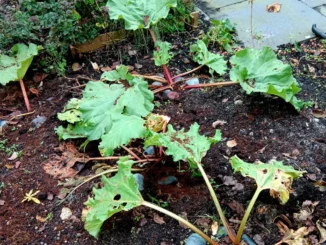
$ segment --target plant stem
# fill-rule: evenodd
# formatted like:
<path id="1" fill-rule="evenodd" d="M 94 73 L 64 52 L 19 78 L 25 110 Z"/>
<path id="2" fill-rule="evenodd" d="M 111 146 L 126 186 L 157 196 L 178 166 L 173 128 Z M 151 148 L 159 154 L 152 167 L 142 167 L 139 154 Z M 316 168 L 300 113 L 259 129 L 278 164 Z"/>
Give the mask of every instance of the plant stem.
<path id="1" fill-rule="evenodd" d="M 219 202 L 215 192 L 204 170 L 201 164 L 202 163 L 197 163 L 197 165 L 203 177 L 208 188 L 210 194 L 217 209 L 218 213 L 220 217 L 224 227 L 226 230 L 229 237 L 234 244 L 235 241 L 235 235 L 233 231 L 231 231 L 230 227 L 225 217 L 222 209 Z"/>
<path id="2" fill-rule="evenodd" d="M 162 64 L 163 71 L 166 79 L 169 85 L 171 86 L 173 83 L 170 73 L 166 64 L 164 64 L 163 66 Z M 153 44 L 155 44 L 157 40 L 154 32 L 152 28 L 149 29 L 153 42 L 155 43 Z M 159 51 L 160 50 L 159 47 L 155 48 Z"/>
<path id="3" fill-rule="evenodd" d="M 133 76 L 142 77 L 145 79 L 148 79 L 156 81 L 163 83 L 167 83 L 167 79 L 166 81 L 164 78 L 157 76 L 151 76 L 136 74 L 132 74 Z"/>
<path id="4" fill-rule="evenodd" d="M 187 72 L 185 72 L 181 74 L 175 75 L 177 76 L 172 77 L 172 81 L 173 80 L 176 78 L 184 76 L 194 72 L 202 68 L 204 65 L 201 65 Z"/>
<path id="5" fill-rule="evenodd" d="M 152 91 L 154 94 L 168 89 L 172 89 L 173 88 L 169 85 L 167 86 L 161 87 L 156 89 Z"/>
<path id="6" fill-rule="evenodd" d="M 237 233 L 236 239 L 234 243 L 236 245 L 240 244 L 243 232 L 247 221 L 257 199 L 259 195 L 262 190 L 263 189 L 257 188 L 254 195 L 251 200 L 247 208 L 244 216 L 241 222 L 239 229 Z"/>
<path id="7" fill-rule="evenodd" d="M 198 234 L 210 244 L 214 245 L 218 245 L 218 243 L 214 241 L 204 233 L 195 226 L 186 220 L 179 216 L 167 210 L 149 202 L 145 201 L 143 201 L 142 204 L 143 205 L 165 214 L 178 221 L 186 226 L 190 229 Z"/>
<path id="8" fill-rule="evenodd" d="M 222 86 L 227 86 L 238 85 L 241 83 L 229 81 L 227 82 L 220 82 L 216 83 L 202 84 L 193 85 L 185 86 L 184 89 L 200 88 L 205 87 Z"/>
<path id="9" fill-rule="evenodd" d="M 138 160 L 140 160 L 142 159 L 133 152 L 133 151 L 126 147 L 127 146 L 122 145 L 121 147 L 125 150 L 132 156 Z"/>
<path id="10" fill-rule="evenodd" d="M 28 112 L 30 112 L 30 106 L 26 91 L 24 84 L 22 79 L 19 80 L 20 85 L 23 95 L 26 107 Z"/>

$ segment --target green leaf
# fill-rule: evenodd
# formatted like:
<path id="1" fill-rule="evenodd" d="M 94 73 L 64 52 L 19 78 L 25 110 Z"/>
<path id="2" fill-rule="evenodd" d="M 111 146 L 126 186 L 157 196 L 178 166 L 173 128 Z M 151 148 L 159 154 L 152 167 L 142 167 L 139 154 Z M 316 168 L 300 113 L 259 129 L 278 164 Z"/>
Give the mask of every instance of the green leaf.
<path id="1" fill-rule="evenodd" d="M 116 20 L 120 19 L 124 19 L 125 23 L 125 30 L 134 30 L 144 28 L 150 28 L 150 26 L 155 25 L 158 21 L 167 17 L 171 7 L 177 7 L 177 0 L 109 0 L 106 5 L 109 9 L 109 15 L 110 19 Z M 145 19 L 147 19 L 147 25 L 145 25 Z"/>
<path id="2" fill-rule="evenodd" d="M 66 121 L 70 123 L 75 123 L 81 121 L 81 119 L 80 117 L 82 113 L 79 110 L 80 99 L 72 98 L 67 104 L 64 109 L 63 113 L 58 113 L 58 119 L 62 121 Z"/>
<path id="3" fill-rule="evenodd" d="M 200 164 L 202 159 L 210 148 L 212 143 L 216 143 L 221 140 L 221 132 L 218 130 L 216 130 L 215 136 L 210 138 L 203 136 L 199 134 L 199 125 L 195 122 L 190 128 L 189 132 L 184 132 L 184 129 L 179 131 L 175 131 L 171 125 L 168 125 L 168 131 L 165 133 L 152 133 L 152 136 L 148 138 L 145 142 L 145 147 L 150 146 L 162 146 L 167 147 L 166 154 L 173 156 L 173 160 L 177 161 L 185 159 L 189 162 L 190 166 L 193 170 L 197 170 L 197 164 Z"/>
<path id="4" fill-rule="evenodd" d="M 136 138 L 142 138 L 146 136 L 147 132 L 144 126 L 145 120 L 139 117 L 135 116 L 127 116 L 119 114 L 114 114 L 116 115 L 112 115 L 112 119 L 113 123 L 112 127 L 109 132 L 101 137 L 102 142 L 99 147 L 102 154 L 106 156 L 108 155 L 112 155 L 114 150 L 121 145 L 128 144 L 131 139 Z"/>
<path id="5" fill-rule="evenodd" d="M 230 77 L 232 81 L 239 82 L 243 89 L 249 94 L 253 92 L 260 92 L 278 96 L 282 98 L 287 102 L 289 102 L 294 106 L 296 110 L 300 110 L 306 103 L 298 99 L 294 96 L 302 89 L 300 89 L 296 80 L 292 74 L 292 70 L 290 66 L 282 63 L 282 61 L 278 60 L 272 49 L 268 47 L 263 48 L 258 50 L 249 48 L 239 51 L 233 56 L 231 57 L 230 61 L 234 66 L 230 72 Z"/>
<path id="6" fill-rule="evenodd" d="M 101 80 L 110 81 L 128 80 L 130 80 L 132 79 L 132 75 L 128 73 L 128 67 L 123 65 L 119 65 L 121 66 L 117 66 L 116 70 L 111 71 L 107 72 L 104 72 L 101 76 Z"/>
<path id="7" fill-rule="evenodd" d="M 212 76 L 213 76 L 214 71 L 220 75 L 224 75 L 227 69 L 226 62 L 223 57 L 223 56 L 209 52 L 207 48 L 205 43 L 201 40 L 198 40 L 196 43 L 190 46 L 190 52 L 191 52 L 193 56 L 193 60 L 201 65 L 205 65 L 209 67 L 209 71 Z"/>
<path id="8" fill-rule="evenodd" d="M 87 215 L 85 221 L 85 228 L 92 236 L 97 237 L 100 231 L 102 224 L 108 219 L 115 214 L 122 211 L 128 211 L 142 204 L 143 199 L 138 189 L 138 186 L 132 173 L 131 172 L 131 168 L 134 162 L 125 158 L 121 158 L 118 163 L 118 173 L 114 176 L 108 179 L 103 174 L 102 179 L 104 184 L 103 188 L 99 189 L 93 188 L 94 198 L 89 198 L 85 204 L 88 209 Z"/>
<path id="9" fill-rule="evenodd" d="M 118 79 L 127 80 L 130 86 L 126 87 L 122 84 L 106 84 L 102 82 L 89 82 L 86 87 L 83 93 L 83 97 L 79 102 L 77 106 L 70 101 L 66 107 L 64 113 L 58 113 L 58 118 L 76 124 L 69 124 L 67 128 L 58 127 L 56 131 L 60 139 L 77 138 L 85 137 L 89 141 L 102 139 L 100 146 L 101 152 L 106 156 L 113 154 L 114 149 L 124 144 L 128 144 L 131 139 L 136 138 L 143 138 L 147 132 L 144 126 L 145 122 L 144 118 L 153 110 L 154 106 L 152 102 L 154 98 L 153 94 L 148 88 L 148 84 L 142 78 L 134 77 L 128 73 L 124 66 L 121 66 L 117 69 Z"/>
<path id="10" fill-rule="evenodd" d="M 257 164 L 253 164 L 247 163 L 242 160 L 237 156 L 233 156 L 230 160 L 234 172 L 240 172 L 243 176 L 248 177 L 255 179 L 258 188 L 262 190 L 269 189 L 272 197 L 277 198 L 284 204 L 288 201 L 290 193 L 292 192 L 291 186 L 294 178 L 295 179 L 302 176 L 305 171 L 299 171 L 295 170 L 292 166 L 286 166 L 281 162 L 277 161 L 267 164 L 260 162 Z"/>
<path id="11" fill-rule="evenodd" d="M 11 81 L 18 81 L 24 78 L 25 74 L 29 67 L 32 61 L 34 56 L 37 55 L 40 48 L 37 45 L 30 43 L 28 47 L 24 44 L 16 44 L 12 47 L 10 56 L 4 55 L 0 55 L 0 84 L 5 85 Z"/>
<path id="12" fill-rule="evenodd" d="M 158 51 L 155 50 L 154 53 L 154 57 L 155 65 L 157 66 L 161 66 L 165 64 L 168 64 L 170 59 L 173 57 L 173 54 L 170 52 L 171 44 L 167 42 L 158 41 L 155 43 L 155 47 L 159 47 L 160 50 Z"/>

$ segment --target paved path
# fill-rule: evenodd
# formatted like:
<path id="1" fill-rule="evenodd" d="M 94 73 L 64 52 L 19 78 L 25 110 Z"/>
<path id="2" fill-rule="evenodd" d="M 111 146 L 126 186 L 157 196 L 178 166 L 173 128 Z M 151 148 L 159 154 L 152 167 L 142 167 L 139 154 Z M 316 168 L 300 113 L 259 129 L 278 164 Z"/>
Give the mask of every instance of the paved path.
<path id="1" fill-rule="evenodd" d="M 275 49 L 278 45 L 296 41 L 299 42 L 310 38 L 314 36 L 311 30 L 312 24 L 317 24 L 317 27 L 326 33 L 326 0 L 254 0 L 253 13 L 253 35 L 259 38 L 252 41 L 250 27 L 250 5 L 247 0 L 199 0 L 199 6 L 211 19 L 218 19 L 229 18 L 232 23 L 235 24 L 239 38 L 246 46 L 253 46 L 253 41 L 255 47 L 270 46 Z M 266 11 L 266 5 L 276 3 L 282 4 L 280 13 L 271 13 Z"/>

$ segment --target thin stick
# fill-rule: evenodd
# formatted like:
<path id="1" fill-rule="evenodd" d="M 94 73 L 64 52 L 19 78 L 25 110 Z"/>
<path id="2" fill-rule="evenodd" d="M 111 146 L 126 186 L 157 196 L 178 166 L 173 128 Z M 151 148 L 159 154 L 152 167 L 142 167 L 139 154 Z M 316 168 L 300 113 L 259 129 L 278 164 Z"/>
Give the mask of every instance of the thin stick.
<path id="1" fill-rule="evenodd" d="M 161 77 L 157 76 L 151 76 L 136 74 L 132 74 L 133 76 L 142 77 L 145 79 L 148 79 L 156 81 L 163 83 L 168 83 L 167 80 Z"/>
<path id="2" fill-rule="evenodd" d="M 118 170 L 118 168 L 114 168 L 116 169 L 110 169 L 97 174 L 87 179 L 77 186 L 71 190 L 69 194 L 62 200 L 57 203 L 57 206 L 61 204 L 66 200 L 68 199 L 68 197 L 72 195 L 75 191 L 86 183 L 90 182 L 92 180 L 105 174 L 117 172 Z M 145 170 L 139 169 L 131 169 L 131 171 L 136 172 L 140 172 Z"/>
<path id="3" fill-rule="evenodd" d="M 152 91 L 154 94 L 168 89 L 172 89 L 173 88 L 169 85 L 167 86 L 166 86 L 156 89 Z"/>
<path id="4" fill-rule="evenodd" d="M 223 86 L 227 86 L 238 85 L 241 83 L 235 82 L 230 81 L 228 82 L 221 82 L 217 83 L 203 84 L 192 85 L 186 86 L 185 85 L 184 89 L 201 88 L 204 87 Z"/>
<path id="5" fill-rule="evenodd" d="M 197 163 L 197 165 L 203 177 L 208 188 L 210 194 L 217 209 L 219 215 L 224 227 L 226 230 L 229 237 L 233 243 L 236 239 L 234 232 L 231 230 L 226 218 L 225 217 L 222 209 L 215 192 L 204 170 L 201 163 Z"/>
<path id="6" fill-rule="evenodd" d="M 24 84 L 22 79 L 19 80 L 20 85 L 23 95 L 26 107 L 28 112 L 30 112 L 30 106 L 26 91 Z"/>
<path id="7" fill-rule="evenodd" d="M 131 155 L 138 160 L 141 160 L 141 158 L 139 157 L 132 151 L 123 145 L 121 147 L 125 150 Z"/>
<path id="8" fill-rule="evenodd" d="M 8 122 L 11 121 L 16 118 L 19 117 L 28 115 L 33 114 L 35 113 L 35 109 L 34 111 L 22 114 L 16 115 L 12 117 L 8 120 Z"/>
<path id="9" fill-rule="evenodd" d="M 195 226 L 188 221 L 177 215 L 167 210 L 149 202 L 143 200 L 142 205 L 153 209 L 167 215 L 183 224 L 193 231 L 194 232 L 201 236 L 206 241 L 210 244 L 213 245 L 218 245 L 218 243 L 214 241 L 204 233 Z"/>
<path id="10" fill-rule="evenodd" d="M 192 73 L 202 68 L 204 65 L 201 65 L 187 72 L 181 74 L 175 75 L 177 76 L 172 77 L 172 81 L 173 80 L 176 78 L 184 76 Z"/>
<path id="11" fill-rule="evenodd" d="M 131 159 L 135 158 L 131 156 L 111 156 L 109 157 L 97 157 L 87 158 L 88 161 L 93 161 L 108 160 L 119 160 L 121 158 L 125 157 L 129 157 Z"/>

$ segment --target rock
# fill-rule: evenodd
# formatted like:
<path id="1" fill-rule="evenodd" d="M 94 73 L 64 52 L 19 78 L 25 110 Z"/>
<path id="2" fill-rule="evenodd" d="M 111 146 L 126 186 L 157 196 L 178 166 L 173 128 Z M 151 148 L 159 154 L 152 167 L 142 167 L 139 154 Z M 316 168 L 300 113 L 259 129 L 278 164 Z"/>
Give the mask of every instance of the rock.
<path id="1" fill-rule="evenodd" d="M 169 96 L 167 95 L 172 91 L 169 89 L 165 90 L 164 89 L 163 93 L 165 96 Z"/>
<path id="2" fill-rule="evenodd" d="M 169 176 L 165 178 L 166 179 L 160 180 L 158 182 L 158 184 L 163 185 L 168 185 L 173 184 L 178 182 L 178 179 L 174 176 Z"/>
<path id="3" fill-rule="evenodd" d="M 199 235 L 196 233 L 194 233 L 190 235 L 186 242 L 186 245 L 206 245 L 206 241 Z"/>
<path id="4" fill-rule="evenodd" d="M 172 91 L 168 93 L 167 96 L 170 100 L 179 100 L 180 98 L 180 96 L 178 92 Z"/>
<path id="5" fill-rule="evenodd" d="M 153 146 L 150 146 L 146 148 L 143 154 L 146 155 L 154 155 L 155 154 L 155 150 Z"/>
<path id="6" fill-rule="evenodd" d="M 247 135 L 248 133 L 249 132 L 245 129 L 240 129 L 239 134 L 242 135 Z"/>
<path id="7" fill-rule="evenodd" d="M 38 128 L 42 126 L 45 122 L 47 119 L 47 117 L 43 116 L 37 116 L 36 118 L 32 120 L 32 123 L 33 127 Z"/>
<path id="8" fill-rule="evenodd" d="M 141 64 L 135 63 L 134 66 L 136 69 L 141 69 L 143 66 Z"/>
<path id="9" fill-rule="evenodd" d="M 241 100 L 237 100 L 233 103 L 236 105 L 242 105 L 243 103 L 243 101 Z"/>
<path id="10" fill-rule="evenodd" d="M 72 216 L 72 212 L 69 208 L 65 207 L 63 207 L 60 215 L 61 220 L 67 220 Z"/>
<path id="11" fill-rule="evenodd" d="M 186 83 L 188 86 L 195 85 L 199 84 L 199 79 L 197 78 L 193 78 L 191 79 L 186 81 Z"/>
<path id="12" fill-rule="evenodd" d="M 184 78 L 182 77 L 178 77 L 174 79 L 174 82 L 178 82 L 182 80 L 184 80 Z"/>
<path id="13" fill-rule="evenodd" d="M 157 86 L 162 86 L 164 85 L 160 82 L 153 82 L 152 85 Z"/>
<path id="14" fill-rule="evenodd" d="M 263 241 L 261 236 L 257 234 L 253 237 L 253 239 L 256 243 L 258 245 L 265 245 L 264 241 Z"/>
<path id="15" fill-rule="evenodd" d="M 134 173 L 136 174 L 133 174 L 134 178 L 135 178 L 136 182 L 138 185 L 138 189 L 139 191 L 143 191 L 144 189 L 144 176 L 138 173 Z"/>
<path id="16" fill-rule="evenodd" d="M 190 63 L 190 60 L 188 58 L 184 58 L 182 59 L 183 63 L 188 64 Z"/>
<path id="17" fill-rule="evenodd" d="M 43 192 L 39 192 L 41 193 L 38 193 L 37 197 L 39 200 L 43 200 L 47 199 L 47 193 Z"/>

